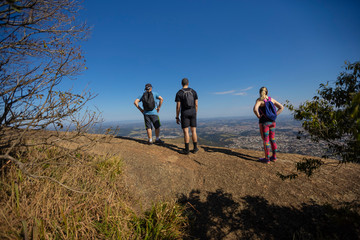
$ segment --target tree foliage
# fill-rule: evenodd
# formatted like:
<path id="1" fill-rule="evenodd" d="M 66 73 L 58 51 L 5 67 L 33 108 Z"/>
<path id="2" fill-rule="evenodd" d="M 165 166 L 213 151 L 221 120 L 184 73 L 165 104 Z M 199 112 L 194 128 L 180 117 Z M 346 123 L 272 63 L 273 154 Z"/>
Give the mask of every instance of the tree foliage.
<path id="1" fill-rule="evenodd" d="M 97 113 L 85 110 L 85 104 L 94 97 L 88 90 L 80 93 L 74 93 L 71 88 L 64 90 L 61 83 L 72 80 L 85 69 L 85 60 L 79 42 L 86 38 L 89 32 L 89 28 L 86 24 L 77 22 L 77 17 L 80 6 L 76 0 L 2 0 L 0 4 L 0 139 L 0 159 L 7 159 L 17 163 L 25 171 L 24 165 L 11 153 L 17 147 L 26 145 L 23 139 L 27 132 L 50 127 L 56 131 L 66 126 L 81 133 L 97 119 Z M 50 141 L 47 139 L 37 144 L 54 145 L 57 140 Z"/>
<path id="2" fill-rule="evenodd" d="M 310 136 L 312 140 L 316 142 L 321 141 L 326 141 L 328 148 L 324 158 L 332 157 L 339 158 L 343 163 L 350 162 L 360 163 L 360 79 L 360 62 L 350 63 L 345 61 L 345 71 L 341 72 L 334 84 L 327 83 L 321 85 L 316 94 L 311 101 L 307 101 L 296 108 L 292 104 L 285 104 L 293 114 L 294 118 L 301 121 L 304 129 Z M 324 163 L 307 160 L 302 164 L 298 164 L 297 169 L 304 172 L 309 176 L 313 173 L 314 169 L 319 167 Z"/>

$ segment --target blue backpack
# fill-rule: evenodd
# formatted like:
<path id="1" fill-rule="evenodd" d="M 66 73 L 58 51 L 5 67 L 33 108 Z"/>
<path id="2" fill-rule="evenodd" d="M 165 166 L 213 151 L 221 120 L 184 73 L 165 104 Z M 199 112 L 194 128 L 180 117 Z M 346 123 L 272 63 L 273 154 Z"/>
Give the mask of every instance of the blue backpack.
<path id="1" fill-rule="evenodd" d="M 271 97 L 267 98 L 269 99 L 264 99 L 265 105 L 265 114 L 267 118 L 273 121 L 275 121 L 277 117 L 277 111 L 272 101 L 271 102 Z"/>

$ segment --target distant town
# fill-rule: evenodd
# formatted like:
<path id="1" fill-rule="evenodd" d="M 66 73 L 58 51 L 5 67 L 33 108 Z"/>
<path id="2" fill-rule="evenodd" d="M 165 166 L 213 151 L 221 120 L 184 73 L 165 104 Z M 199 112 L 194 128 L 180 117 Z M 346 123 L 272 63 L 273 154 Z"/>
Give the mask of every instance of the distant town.
<path id="1" fill-rule="evenodd" d="M 219 118 L 215 119 L 199 119 L 197 130 L 200 144 L 220 147 L 262 150 L 263 146 L 259 131 L 257 119 L 253 118 Z M 299 140 L 299 131 L 303 130 L 299 121 L 296 121 L 289 116 L 282 116 L 277 119 L 276 134 L 276 141 L 278 145 L 278 151 L 285 153 L 292 153 L 322 157 L 324 155 L 326 147 L 326 143 L 315 143 L 308 137 L 302 136 Z M 147 135 L 142 122 L 132 123 L 105 123 L 98 127 L 96 131 L 98 133 L 104 132 L 109 128 L 114 129 L 116 135 L 121 136 L 135 138 L 146 139 Z M 160 137 L 164 140 L 182 138 L 183 134 L 180 126 L 173 121 L 164 121 L 162 124 Z"/>

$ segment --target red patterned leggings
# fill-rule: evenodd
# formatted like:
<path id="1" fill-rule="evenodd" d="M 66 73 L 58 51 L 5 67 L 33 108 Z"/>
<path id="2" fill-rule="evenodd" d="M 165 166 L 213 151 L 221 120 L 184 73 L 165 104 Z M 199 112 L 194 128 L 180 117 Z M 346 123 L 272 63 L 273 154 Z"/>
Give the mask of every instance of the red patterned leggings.
<path id="1" fill-rule="evenodd" d="M 265 156 L 266 159 L 270 159 L 270 145 L 271 143 L 272 154 L 273 152 L 273 157 L 276 158 L 277 146 L 275 139 L 275 134 L 276 122 L 266 122 L 264 123 L 260 123 L 259 125 L 261 137 L 262 137 L 264 146 Z"/>

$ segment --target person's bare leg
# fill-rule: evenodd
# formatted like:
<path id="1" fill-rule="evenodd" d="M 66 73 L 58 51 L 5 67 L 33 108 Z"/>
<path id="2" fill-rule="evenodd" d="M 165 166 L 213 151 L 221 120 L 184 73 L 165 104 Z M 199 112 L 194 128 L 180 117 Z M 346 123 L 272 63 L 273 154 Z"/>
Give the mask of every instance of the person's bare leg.
<path id="1" fill-rule="evenodd" d="M 190 139 L 189 134 L 189 129 L 187 128 L 183 128 L 184 137 L 184 141 L 185 145 L 184 153 L 187 154 L 189 153 L 189 143 Z"/>
<path id="2" fill-rule="evenodd" d="M 192 137 L 193 142 L 197 142 L 197 138 L 196 127 L 191 127 Z"/>
<path id="3" fill-rule="evenodd" d="M 194 148 L 193 154 L 194 152 L 195 154 L 198 150 L 197 143 L 197 138 L 196 127 L 191 127 L 192 137 Z"/>
<path id="4" fill-rule="evenodd" d="M 187 128 L 183 128 L 184 137 L 184 141 L 185 145 L 187 142 L 188 144 L 190 140 L 189 133 L 189 129 Z"/>
<path id="5" fill-rule="evenodd" d="M 159 139 L 160 132 L 160 128 L 156 129 L 155 130 L 156 139 Z"/>
<path id="6" fill-rule="evenodd" d="M 152 142 L 152 129 L 150 128 L 147 129 L 148 140 L 150 143 L 150 139 Z"/>

